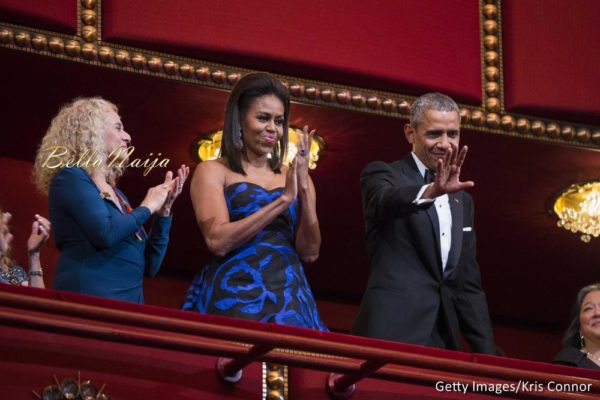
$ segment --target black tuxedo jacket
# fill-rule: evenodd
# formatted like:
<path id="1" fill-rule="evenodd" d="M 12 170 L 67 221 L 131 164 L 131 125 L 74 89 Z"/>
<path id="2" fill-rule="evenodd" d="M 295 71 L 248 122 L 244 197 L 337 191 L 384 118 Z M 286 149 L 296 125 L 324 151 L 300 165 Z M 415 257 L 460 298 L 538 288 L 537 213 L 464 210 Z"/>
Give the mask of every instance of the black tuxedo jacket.
<path id="1" fill-rule="evenodd" d="M 449 198 L 452 220 L 451 245 L 445 270 L 442 269 L 439 238 L 439 222 L 433 202 L 417 206 L 414 201 L 424 181 L 412 156 L 408 154 L 404 159 L 390 164 L 379 162 L 370 163 L 364 170 L 360 179 L 368 250 L 371 270 L 368 284 L 353 331 L 357 335 L 430 346 L 434 329 L 445 334 L 448 349 L 460 349 L 461 330 L 474 352 L 496 354 L 486 298 L 481 285 L 480 273 L 476 258 L 476 243 L 473 222 L 473 205 L 471 196 L 465 192 L 450 194 Z"/>

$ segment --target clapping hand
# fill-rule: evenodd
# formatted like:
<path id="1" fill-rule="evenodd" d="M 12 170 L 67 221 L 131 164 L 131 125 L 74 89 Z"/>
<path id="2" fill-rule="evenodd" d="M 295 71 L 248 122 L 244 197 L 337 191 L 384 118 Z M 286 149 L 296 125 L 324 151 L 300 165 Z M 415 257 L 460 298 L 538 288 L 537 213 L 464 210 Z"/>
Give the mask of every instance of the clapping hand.
<path id="1" fill-rule="evenodd" d="M 301 193 L 309 189 L 309 181 L 308 170 L 310 155 L 310 148 L 315 131 L 314 129 L 309 131 L 308 125 L 303 126 L 303 132 L 299 134 L 299 138 L 297 146 L 298 148 L 298 153 L 296 154 L 297 164 L 297 169 L 296 167 L 297 175 L 298 187 Z"/>
<path id="2" fill-rule="evenodd" d="M 51 225 L 50 221 L 36 213 L 35 220 L 32 225 L 31 233 L 27 242 L 27 247 L 29 255 L 33 255 L 38 254 L 50 235 Z"/>
<path id="3" fill-rule="evenodd" d="M 183 189 L 183 186 L 189 175 L 189 167 L 185 165 L 181 165 L 177 172 L 177 177 L 173 179 L 172 174 L 169 170 L 166 175 L 164 184 L 170 186 L 171 188 L 167 196 L 165 201 L 160 209 L 158 213 L 161 216 L 166 216 L 170 215 L 171 208 L 175 200 L 181 193 Z"/>
<path id="4" fill-rule="evenodd" d="M 298 190 L 297 170 L 298 160 L 298 154 L 293 160 L 287 171 L 284 191 L 281 198 L 289 204 L 291 204 L 297 196 Z"/>

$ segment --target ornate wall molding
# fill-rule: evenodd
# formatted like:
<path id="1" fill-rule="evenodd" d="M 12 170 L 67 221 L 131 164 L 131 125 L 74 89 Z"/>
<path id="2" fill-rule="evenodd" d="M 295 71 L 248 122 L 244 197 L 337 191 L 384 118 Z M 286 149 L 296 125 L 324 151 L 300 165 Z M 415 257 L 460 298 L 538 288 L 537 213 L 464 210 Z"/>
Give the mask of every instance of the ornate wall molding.
<path id="1" fill-rule="evenodd" d="M 0 22 L 0 47 L 68 60 L 92 65 L 226 90 L 230 90 L 240 77 L 252 70 L 138 48 L 109 43 L 101 40 L 101 0 L 78 0 L 78 28 L 76 37 L 29 27 Z M 576 147 L 600 149 L 600 127 L 506 112 L 504 106 L 501 0 L 480 0 L 480 25 L 483 104 L 476 106 L 461 104 L 462 125 L 466 129 Z M 405 119 L 408 117 L 413 96 L 312 80 L 276 74 L 288 88 L 295 102 Z"/>
<path id="2" fill-rule="evenodd" d="M 262 400 L 289 400 L 289 394 L 288 367 L 285 365 L 270 363 L 262 363 L 263 388 L 262 393 Z"/>
<path id="3" fill-rule="evenodd" d="M 481 65 L 483 98 L 483 105 L 488 113 L 498 113 L 504 111 L 504 97 L 502 50 L 502 38 L 501 7 L 500 0 L 487 0 L 480 3 L 480 26 L 481 30 L 480 34 L 481 48 Z"/>
<path id="4" fill-rule="evenodd" d="M 480 120 L 470 122 L 487 128 L 483 131 L 526 138 L 559 144 L 596 149 L 600 148 L 600 128 L 588 125 L 512 113 L 507 113 L 504 106 L 504 89 L 502 31 L 502 0 L 480 0 L 481 42 L 481 52 L 483 103 L 481 109 L 482 114 Z"/>
<path id="5" fill-rule="evenodd" d="M 77 12 L 77 25 L 78 23 L 77 36 L 78 36 L 88 43 L 98 42 L 101 41 L 101 0 L 82 0 L 77 2 L 78 3 Z"/>

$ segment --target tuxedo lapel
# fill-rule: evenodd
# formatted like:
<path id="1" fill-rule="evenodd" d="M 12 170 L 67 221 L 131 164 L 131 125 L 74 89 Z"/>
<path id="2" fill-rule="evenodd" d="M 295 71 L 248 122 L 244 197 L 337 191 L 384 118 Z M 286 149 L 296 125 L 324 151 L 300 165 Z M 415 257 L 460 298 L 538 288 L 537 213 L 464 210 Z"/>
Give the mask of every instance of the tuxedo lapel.
<path id="1" fill-rule="evenodd" d="M 431 204 L 431 205 L 427 210 L 427 214 L 431 223 L 432 228 L 434 232 L 433 238 L 433 242 L 436 253 L 436 259 L 438 262 L 439 269 L 441 272 L 441 259 L 440 230 L 439 221 L 436 209 L 435 204 Z"/>
<path id="2" fill-rule="evenodd" d="M 458 263 L 462 247 L 463 229 L 463 208 L 461 192 L 449 194 L 450 209 L 452 218 L 451 241 L 451 246 L 446 267 L 444 271 L 444 277 L 448 277 Z"/>
<path id="3" fill-rule="evenodd" d="M 435 264 L 431 266 L 434 268 L 433 272 L 440 280 L 442 276 L 441 247 L 440 242 L 440 229 L 438 216 L 435 208 L 435 204 L 431 203 L 426 209 L 426 213 L 433 232 L 433 238 L 431 238 L 431 231 L 424 226 L 420 231 L 424 236 L 423 240 L 418 241 L 426 246 L 423 250 L 427 252 L 433 251 L 434 256 L 431 261 Z M 412 155 L 410 153 L 402 160 L 403 164 L 403 174 L 416 186 L 421 186 L 425 184 L 424 178 L 420 173 Z M 425 224 L 425 220 L 423 220 L 422 224 Z"/>

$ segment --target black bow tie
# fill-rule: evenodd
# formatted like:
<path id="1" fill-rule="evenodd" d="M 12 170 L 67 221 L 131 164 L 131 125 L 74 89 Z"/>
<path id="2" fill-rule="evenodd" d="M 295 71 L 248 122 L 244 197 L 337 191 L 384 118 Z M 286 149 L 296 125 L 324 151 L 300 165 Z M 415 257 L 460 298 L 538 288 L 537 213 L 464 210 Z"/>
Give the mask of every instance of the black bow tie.
<path id="1" fill-rule="evenodd" d="M 432 183 L 435 179 L 435 171 L 432 171 L 428 169 L 426 169 L 425 172 L 424 180 L 426 184 L 428 184 Z"/>

